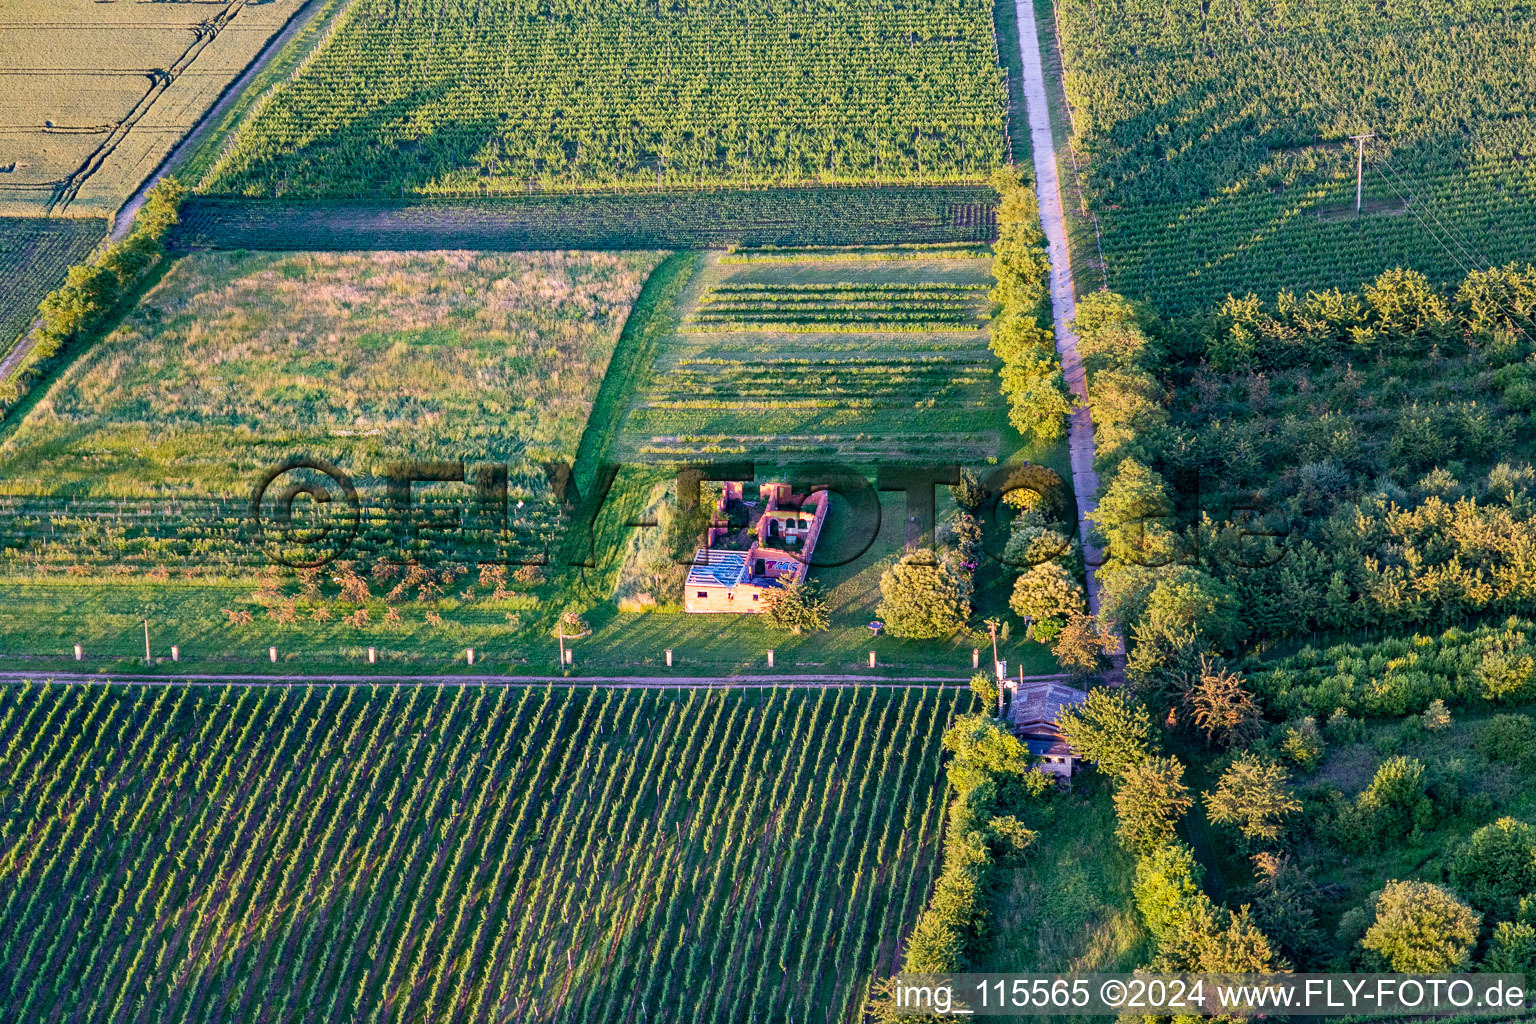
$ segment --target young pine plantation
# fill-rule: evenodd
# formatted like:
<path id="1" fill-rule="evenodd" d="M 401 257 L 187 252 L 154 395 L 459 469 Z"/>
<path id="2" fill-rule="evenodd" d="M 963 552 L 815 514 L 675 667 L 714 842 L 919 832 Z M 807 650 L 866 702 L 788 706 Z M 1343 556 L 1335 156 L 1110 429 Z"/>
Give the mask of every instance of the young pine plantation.
<path id="1" fill-rule="evenodd" d="M 1070 733 L 1113 785 L 1121 840 L 1137 857 L 1133 896 L 1156 945 L 1152 964 L 1167 968 L 1529 972 L 1536 964 L 1536 834 L 1529 795 L 1536 774 L 1530 559 L 1531 432 L 1521 387 L 1533 349 L 1527 324 L 1536 304 L 1536 271 L 1509 264 L 1439 287 L 1415 271 L 1390 270 L 1357 289 L 1229 299 L 1197 318 L 1170 320 L 1108 291 L 1084 299 L 1076 323 L 1093 393 L 1103 491 L 1094 519 L 1108 558 L 1098 573 L 1104 615 L 1130 638 L 1125 693 L 1096 693 Z"/>

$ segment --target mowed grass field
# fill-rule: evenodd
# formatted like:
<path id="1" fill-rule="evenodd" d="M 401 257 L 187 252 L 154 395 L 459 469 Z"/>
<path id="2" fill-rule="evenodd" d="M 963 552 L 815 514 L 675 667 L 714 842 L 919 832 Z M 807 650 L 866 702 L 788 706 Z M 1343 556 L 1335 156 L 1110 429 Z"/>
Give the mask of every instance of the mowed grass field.
<path id="1" fill-rule="evenodd" d="M 852 1020 L 871 980 L 889 973 L 935 873 L 946 789 L 938 755 L 942 729 L 974 700 L 967 690 L 652 691 L 425 687 L 125 688 L 13 685 L 0 688 L 0 782 L 7 799 L 0 926 L 10 946 L 0 966 L 0 1000 L 17 1019 L 213 1021 L 705 1021 Z"/>
<path id="2" fill-rule="evenodd" d="M 1035 6 L 1043 35 L 1059 25 L 1073 130 L 1091 208 L 1098 218 L 1110 289 L 1155 303 L 1164 313 L 1192 313 L 1234 294 L 1355 287 L 1387 268 L 1410 265 L 1442 280 L 1458 279 L 1468 270 L 1528 257 L 1536 243 L 1536 141 L 1529 83 L 1536 79 L 1536 7 L 1528 0 L 1382 4 L 1361 0 L 1166 5 L 1158 0 L 1067 0 Z M 1374 133 L 1365 150 L 1365 216 L 1355 219 L 1356 148 L 1349 136 Z M 1087 224 L 1084 257 L 1094 258 L 1093 224 Z"/>
<path id="3" fill-rule="evenodd" d="M 15 580 L 139 576 L 252 580 L 258 573 L 340 554 L 351 560 L 414 560 L 421 545 L 440 556 L 475 547 L 417 599 L 458 594 L 455 584 L 481 560 L 534 557 L 557 537 L 563 521 L 540 460 L 572 461 L 631 306 L 661 254 L 441 253 L 207 254 L 177 261 L 117 329 L 64 369 L 0 441 L 0 501 L 6 510 L 0 565 Z M 464 463 L 456 481 L 413 486 L 411 527 L 391 518 L 384 475 L 394 466 Z M 348 548 L 285 549 L 281 494 L 299 484 L 323 486 L 327 498 L 300 501 L 293 521 L 302 530 L 332 528 L 354 540 Z M 479 507 L 473 486 L 487 465 L 506 478 L 504 512 Z M 263 480 L 276 480 L 266 526 L 253 535 L 247 505 Z M 294 458 L 335 466 L 332 475 L 278 471 Z M 402 582 L 372 575 L 384 594 Z M 356 513 L 343 488 L 348 478 L 357 489 Z"/>
<path id="4" fill-rule="evenodd" d="M 167 496 L 247 495 L 257 475 L 289 455 L 308 453 L 363 476 L 380 460 L 405 458 L 523 463 L 530 459 L 572 457 L 626 316 L 659 254 L 510 253 L 377 253 L 207 254 L 180 259 L 117 330 L 72 364 L 0 446 L 0 493 L 32 495 Z"/>
<path id="5" fill-rule="evenodd" d="M 0 7 L 0 75 L 7 85 L 0 98 L 0 211 L 0 215 L 67 213 L 72 216 L 108 216 L 114 213 L 303 4 L 304 0 L 219 0 L 209 3 L 101 3 L 94 0 L 50 0 L 45 4 L 12 1 Z"/>
<path id="6" fill-rule="evenodd" d="M 1004 405 L 998 394 L 997 361 L 987 347 L 989 262 L 979 257 L 838 260 L 823 252 L 754 255 L 709 256 L 689 286 L 678 328 L 662 349 L 647 386 L 636 395 L 619 443 L 619 453 L 638 462 L 734 456 L 802 460 L 830 457 L 846 462 L 937 460 L 975 464 L 1006 458 L 1021 444 L 1008 430 Z"/>
<path id="7" fill-rule="evenodd" d="M 838 495 L 831 496 L 828 516 L 810 576 L 829 606 L 829 630 L 796 636 L 771 628 L 760 614 L 683 614 L 681 572 L 673 579 L 642 575 L 640 586 L 631 583 L 636 565 L 633 554 L 619 580 L 618 601 L 588 614 L 595 632 L 578 644 L 576 657 L 584 672 L 599 672 L 609 665 L 645 666 L 664 674 L 665 651 L 672 648 L 678 671 L 767 672 L 767 650 L 775 651 L 775 671 L 842 674 L 868 672 L 868 655 L 875 653 L 877 673 L 963 680 L 972 673 L 972 651 L 983 647 L 982 664 L 991 658 L 985 634 L 961 633 L 943 640 L 914 640 L 874 634 L 869 628 L 881 599 L 880 576 L 906 551 L 906 503 L 901 493 L 881 493 L 879 523 L 866 522 Z M 976 572 L 973 623 L 993 614 L 1006 621 L 1012 618 L 1006 603 L 1014 578 L 1008 569 L 985 557 Z M 1011 673 L 1042 674 L 1059 672 L 1059 667 L 1045 646 L 1023 640 L 1022 622 L 1012 621 L 1012 634 L 1000 647 Z M 956 507 L 941 487 L 936 507 L 939 520 L 946 522 Z M 653 610 L 633 611 L 639 586 L 649 587 Z M 993 527 L 993 542 L 999 550 L 1007 537 L 1006 526 Z"/>
<path id="8" fill-rule="evenodd" d="M 205 192 L 283 197 L 471 194 L 623 187 L 981 181 L 1004 159 L 1006 89 L 997 54 L 991 0 L 906 0 L 876 5 L 846 0 L 757 5 L 726 0 L 647 6 L 616 0 L 579 0 L 555 5 L 508 0 L 359 0 L 341 15 L 313 57 L 262 101 L 202 181 Z"/>

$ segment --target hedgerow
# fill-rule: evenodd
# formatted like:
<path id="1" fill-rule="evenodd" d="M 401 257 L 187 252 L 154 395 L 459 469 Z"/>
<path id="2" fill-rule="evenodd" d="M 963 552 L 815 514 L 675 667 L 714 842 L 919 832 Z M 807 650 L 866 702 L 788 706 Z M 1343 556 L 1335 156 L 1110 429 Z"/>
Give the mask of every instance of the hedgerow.
<path id="1" fill-rule="evenodd" d="M 992 319 L 990 347 L 1002 361 L 1001 390 L 1008 405 L 1009 421 L 1020 433 L 1048 442 L 1062 435 L 1072 403 L 1057 359 L 1054 336 L 1042 323 L 1046 318 L 1048 264 L 1039 223 L 1036 197 L 1012 169 L 999 171 L 994 179 L 1002 198 L 998 213 L 999 237 L 994 245 L 993 266 L 994 286 L 990 296 L 999 306 Z"/>

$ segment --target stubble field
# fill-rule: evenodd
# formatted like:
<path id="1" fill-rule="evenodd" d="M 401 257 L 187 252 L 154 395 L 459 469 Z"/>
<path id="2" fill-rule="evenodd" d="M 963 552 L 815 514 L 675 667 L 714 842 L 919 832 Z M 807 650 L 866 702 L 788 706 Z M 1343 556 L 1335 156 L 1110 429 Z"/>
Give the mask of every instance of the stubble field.
<path id="1" fill-rule="evenodd" d="M 45 4 L 14 0 L 0 5 L 0 76 L 7 82 L 0 103 L 0 215 L 110 216 L 115 211 L 303 4 L 303 0 L 219 0 L 213 3 L 100 3 L 93 0 L 52 0 Z"/>

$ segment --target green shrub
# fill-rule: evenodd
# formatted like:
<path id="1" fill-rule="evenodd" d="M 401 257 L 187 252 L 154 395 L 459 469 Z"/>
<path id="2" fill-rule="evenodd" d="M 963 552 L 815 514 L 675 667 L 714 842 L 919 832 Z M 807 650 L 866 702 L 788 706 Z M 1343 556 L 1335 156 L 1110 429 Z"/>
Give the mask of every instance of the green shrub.
<path id="1" fill-rule="evenodd" d="M 1313 772 L 1320 763 L 1326 746 L 1315 719 L 1307 717 L 1286 725 L 1279 745 L 1284 756 L 1304 772 Z"/>
<path id="2" fill-rule="evenodd" d="M 1420 721 L 1424 729 L 1434 732 L 1443 730 L 1450 727 L 1452 723 L 1452 716 L 1443 699 L 1435 698 L 1430 703 L 1421 717 Z"/>
<path id="3" fill-rule="evenodd" d="M 1177 824 L 1194 803 L 1183 781 L 1184 767 L 1175 757 L 1153 757 L 1129 767 L 1121 777 L 1114 798 L 1118 822 L 1117 834 L 1125 848 L 1144 854 L 1173 841 Z"/>
<path id="4" fill-rule="evenodd" d="M 64 344 L 100 326 L 101 322 L 163 252 L 164 236 L 177 221 L 177 211 L 186 191 L 174 178 L 167 178 L 153 188 L 126 238 L 110 245 L 91 263 L 70 268 L 64 285 L 45 297 L 39 308 L 42 325 L 38 353 L 43 359 L 53 354 Z"/>
<path id="5" fill-rule="evenodd" d="M 943 737 L 943 747 L 953 755 L 946 774 L 956 793 L 950 806 L 941 872 L 931 897 L 908 938 L 902 962 L 906 971 L 928 973 L 966 970 L 984 944 L 989 911 L 987 897 L 992 869 L 1000 862 L 1015 863 L 1035 840 L 1035 834 L 1007 811 L 1024 800 L 1038 798 L 1050 789 L 1050 781 L 1032 769 L 1033 759 L 1020 741 L 1004 726 L 986 715 L 962 715 Z"/>
<path id="6" fill-rule="evenodd" d="M 1049 265 L 1043 246 L 1035 196 L 1010 169 L 1003 169 L 994 179 L 1002 198 L 998 213 L 999 237 L 995 244 L 992 268 L 996 283 L 989 296 L 1000 305 L 991 328 L 991 347 L 1003 364 L 999 374 L 1010 422 L 1020 433 L 1048 442 L 1061 436 L 1074 404 L 1058 364 L 1052 333 L 1039 325 L 1046 299 Z"/>
<path id="7" fill-rule="evenodd" d="M 999 705 L 1001 691 L 994 673 L 990 672 L 978 672 L 971 677 L 970 686 L 971 690 L 988 714 L 994 713 Z"/>
<path id="8" fill-rule="evenodd" d="M 764 596 L 762 615 L 771 626 L 795 635 L 826 630 L 829 626 L 828 606 L 821 596 L 816 584 L 809 581 L 802 583 L 787 583 L 768 591 Z"/>
<path id="9" fill-rule="evenodd" d="M 1082 587 L 1064 567 L 1055 562 L 1043 562 L 1032 567 L 1017 577 L 1008 605 L 1019 616 L 1030 620 L 1031 638 L 1035 638 L 1035 626 L 1054 620 L 1058 627 L 1074 614 L 1083 614 L 1086 610 L 1086 602 Z"/>
<path id="10" fill-rule="evenodd" d="M 1493 918 L 1513 918 L 1518 911 L 1522 897 L 1536 892 L 1536 828 L 1508 816 L 1474 831 L 1469 839 L 1451 852 L 1448 864 L 1448 879 L 1476 908 Z"/>
<path id="11" fill-rule="evenodd" d="M 1379 895 L 1374 904 L 1374 919 L 1361 941 L 1362 948 L 1377 955 L 1388 970 L 1400 973 L 1434 973 L 1464 970 L 1469 965 L 1471 951 L 1477 940 L 1480 916 L 1444 888 L 1421 881 L 1391 881 Z"/>
<path id="12" fill-rule="evenodd" d="M 986 490 L 973 472 L 967 468 L 963 468 L 956 484 L 950 486 L 951 495 L 956 503 L 964 510 L 973 512 L 982 504 L 986 497 Z"/>
<path id="13" fill-rule="evenodd" d="M 1536 697 L 1536 661 L 1528 651 L 1519 648 L 1512 650 L 1500 648 L 1488 651 L 1483 657 L 1478 667 L 1478 678 L 1483 698 L 1492 701 L 1522 701 Z M 1522 636 L 1520 647 L 1524 647 Z"/>
<path id="14" fill-rule="evenodd" d="M 960 717 L 945 733 L 942 742 L 944 749 L 954 755 L 945 770 L 949 781 L 958 792 L 968 792 L 990 782 L 994 787 L 1015 782 L 1032 769 L 1034 758 L 1008 728 L 989 715 L 975 714 Z"/>
<path id="15" fill-rule="evenodd" d="M 1473 739 L 1473 748 L 1491 761 L 1521 764 L 1536 759 L 1536 720 L 1521 714 L 1501 714 L 1493 717 L 1479 728 Z"/>
<path id="16" fill-rule="evenodd" d="M 1353 806 L 1338 822 L 1342 832 L 1337 838 L 1345 848 L 1368 849 L 1379 847 L 1383 841 L 1392 838 L 1401 839 L 1429 822 L 1433 815 L 1433 807 L 1425 792 L 1425 766 L 1417 759 L 1393 755 L 1379 766 L 1371 783 L 1356 799 Z"/>
<path id="17" fill-rule="evenodd" d="M 1528 983 L 1536 971 L 1536 927 L 1529 923 L 1505 921 L 1496 925 L 1489 946 L 1488 954 L 1482 966 L 1483 973 L 1493 973 L 1526 974 Z"/>
<path id="18" fill-rule="evenodd" d="M 941 558 L 930 549 L 918 549 L 908 554 L 882 574 L 880 584 L 882 598 L 876 613 L 893 636 L 922 639 L 936 639 L 950 636 L 964 626 L 971 613 L 968 585 L 959 568 L 948 558 Z"/>
<path id="19" fill-rule="evenodd" d="M 1363 722 L 1350 716 L 1348 712 L 1341 707 L 1336 707 L 1329 716 L 1326 726 L 1326 733 L 1329 740 L 1342 744 L 1359 741 L 1363 734 Z"/>
<path id="20" fill-rule="evenodd" d="M 1205 795 L 1209 817 L 1215 823 L 1235 826 L 1246 840 L 1252 842 L 1271 843 L 1279 839 L 1284 832 L 1287 818 L 1303 808 L 1301 802 L 1294 797 L 1288 785 L 1289 779 L 1283 767 L 1277 763 L 1245 751 L 1238 756 L 1222 775 L 1215 790 Z"/>
<path id="21" fill-rule="evenodd" d="M 1321 949 L 1324 934 L 1317 922 L 1315 909 L 1321 898 L 1318 888 L 1303 870 L 1286 858 L 1269 855 L 1259 859 L 1260 878 L 1253 891 L 1252 911 L 1255 923 L 1292 961 L 1303 962 L 1309 960 Z"/>
<path id="22" fill-rule="evenodd" d="M 1201 893 L 1203 870 L 1188 845 L 1178 840 L 1159 846 L 1138 859 L 1132 888 L 1136 906 L 1145 925 L 1155 938 L 1162 938 L 1187 913 L 1191 904 Z"/>

